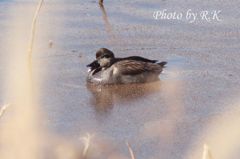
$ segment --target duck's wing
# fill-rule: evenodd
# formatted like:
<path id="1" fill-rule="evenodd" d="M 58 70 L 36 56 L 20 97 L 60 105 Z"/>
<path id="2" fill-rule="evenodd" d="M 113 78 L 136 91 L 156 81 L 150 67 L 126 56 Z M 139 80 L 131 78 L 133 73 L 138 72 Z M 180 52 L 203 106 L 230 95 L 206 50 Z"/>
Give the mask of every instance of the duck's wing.
<path id="1" fill-rule="evenodd" d="M 129 56 L 131 57 L 122 58 L 125 60 L 133 60 L 145 62 L 155 63 L 159 61 L 157 60 L 152 60 L 139 56 Z"/>
<path id="2" fill-rule="evenodd" d="M 154 63 L 148 62 L 139 61 L 135 60 L 122 60 L 117 62 L 113 65 L 114 67 L 115 72 L 117 72 L 123 75 L 133 75 L 140 74 L 145 72 L 160 73 L 161 73 L 162 69 L 162 66 L 159 65 Z"/>

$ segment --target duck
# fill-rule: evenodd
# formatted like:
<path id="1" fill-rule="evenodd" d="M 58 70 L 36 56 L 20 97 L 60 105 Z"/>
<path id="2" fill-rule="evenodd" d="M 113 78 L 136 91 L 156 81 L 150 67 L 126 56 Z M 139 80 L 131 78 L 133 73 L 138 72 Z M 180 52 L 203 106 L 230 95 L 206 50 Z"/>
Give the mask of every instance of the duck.
<path id="1" fill-rule="evenodd" d="M 87 78 L 87 82 L 96 84 L 100 84 L 104 85 L 109 84 L 123 84 L 140 83 L 144 83 L 151 82 L 159 80 L 159 76 L 165 67 L 167 63 L 166 61 L 158 62 L 158 60 L 151 60 L 144 57 L 138 56 L 131 56 L 122 58 L 116 57 L 112 51 L 106 48 L 100 48 L 96 53 L 96 60 L 95 60 L 86 66 L 89 67 Z"/>

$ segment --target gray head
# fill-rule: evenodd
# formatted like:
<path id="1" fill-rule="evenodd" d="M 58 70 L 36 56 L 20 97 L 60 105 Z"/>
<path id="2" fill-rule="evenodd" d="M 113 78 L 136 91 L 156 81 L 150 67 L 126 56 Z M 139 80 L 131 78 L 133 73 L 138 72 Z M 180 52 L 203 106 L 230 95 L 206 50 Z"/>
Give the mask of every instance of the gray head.
<path id="1" fill-rule="evenodd" d="M 99 49 L 96 53 L 96 58 L 101 67 L 110 67 L 111 65 L 114 61 L 114 53 L 111 51 L 105 48 L 103 48 Z"/>

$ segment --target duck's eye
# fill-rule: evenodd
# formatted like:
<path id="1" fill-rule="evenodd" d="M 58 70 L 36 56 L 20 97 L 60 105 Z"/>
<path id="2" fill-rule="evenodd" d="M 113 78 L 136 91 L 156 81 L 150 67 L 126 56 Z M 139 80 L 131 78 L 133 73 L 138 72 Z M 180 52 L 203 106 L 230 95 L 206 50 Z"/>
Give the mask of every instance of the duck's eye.
<path id="1" fill-rule="evenodd" d="M 108 55 L 104 55 L 103 58 L 110 58 L 110 56 Z"/>

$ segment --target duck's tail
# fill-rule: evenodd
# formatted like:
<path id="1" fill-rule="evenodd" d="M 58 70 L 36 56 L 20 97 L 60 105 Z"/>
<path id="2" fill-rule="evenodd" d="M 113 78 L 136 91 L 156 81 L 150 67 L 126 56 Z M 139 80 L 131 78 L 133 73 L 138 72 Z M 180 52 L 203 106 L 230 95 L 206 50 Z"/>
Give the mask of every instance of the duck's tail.
<path id="1" fill-rule="evenodd" d="M 163 67 L 163 68 L 167 66 L 164 66 L 168 63 L 164 61 L 157 63 L 159 65 Z"/>

